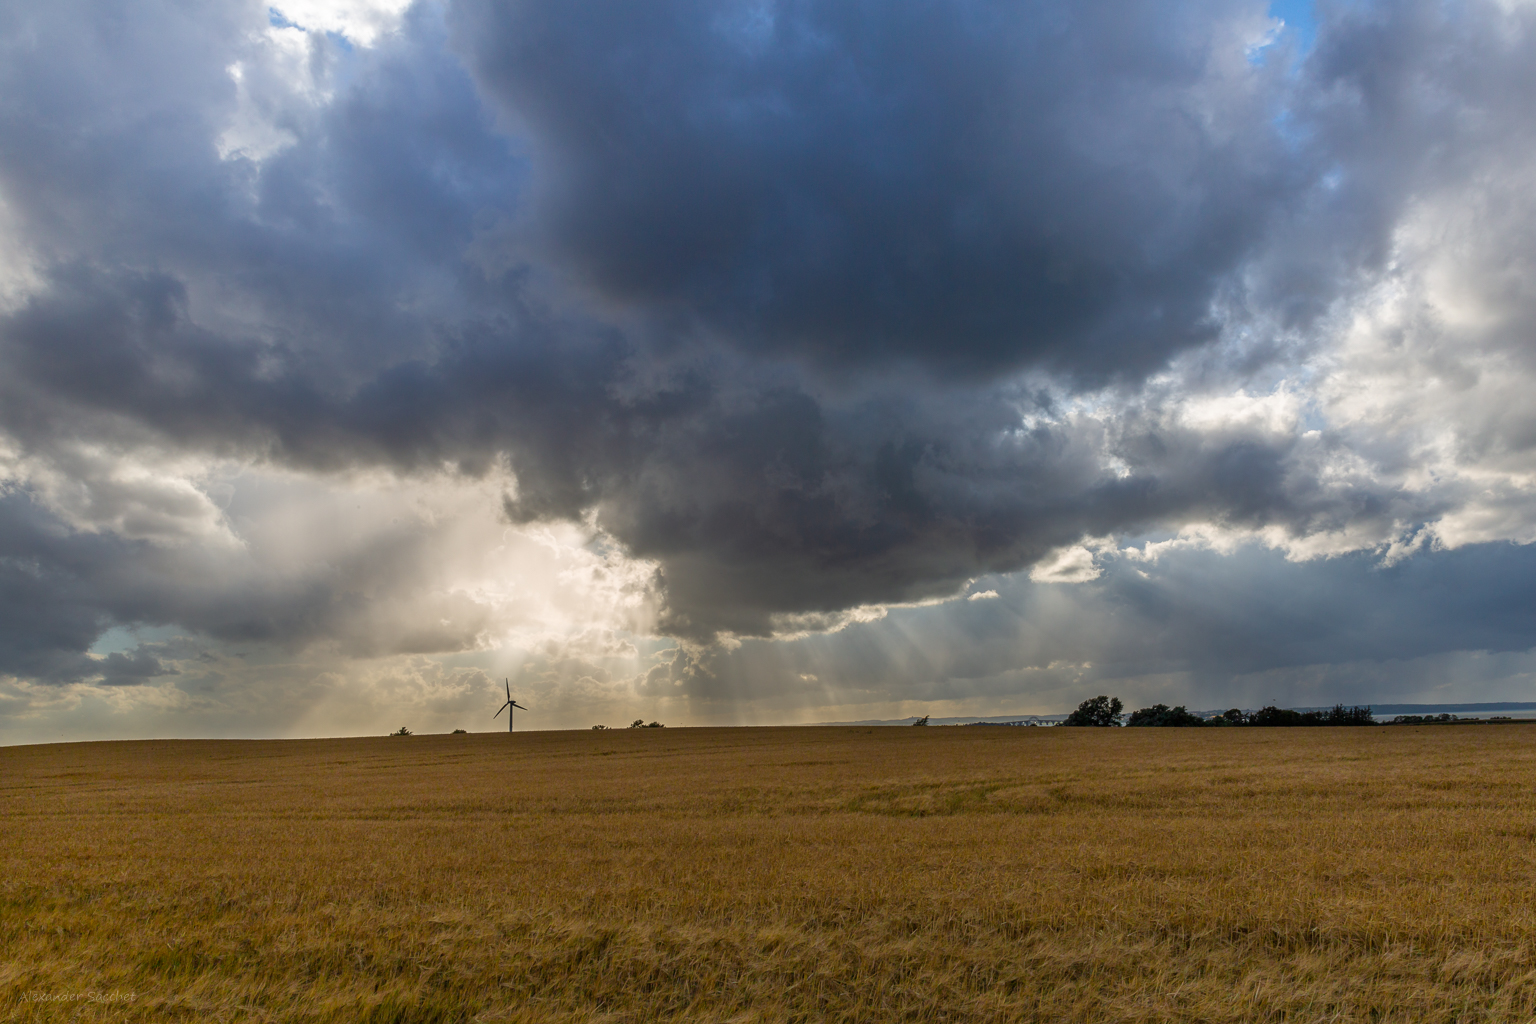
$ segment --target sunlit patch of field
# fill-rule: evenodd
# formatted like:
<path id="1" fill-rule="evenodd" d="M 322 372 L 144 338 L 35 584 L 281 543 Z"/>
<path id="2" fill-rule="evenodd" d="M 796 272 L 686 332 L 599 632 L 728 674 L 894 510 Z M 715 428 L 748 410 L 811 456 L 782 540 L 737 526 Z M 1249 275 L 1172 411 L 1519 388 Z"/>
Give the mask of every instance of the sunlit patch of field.
<path id="1" fill-rule="evenodd" d="M 31 1021 L 1063 1021 L 1527 1021 L 1536 1013 L 1536 725 L 1353 729 L 1099 730 L 975 728 L 649 730 L 275 742 L 134 742 L 0 748 L 0 1020 Z"/>

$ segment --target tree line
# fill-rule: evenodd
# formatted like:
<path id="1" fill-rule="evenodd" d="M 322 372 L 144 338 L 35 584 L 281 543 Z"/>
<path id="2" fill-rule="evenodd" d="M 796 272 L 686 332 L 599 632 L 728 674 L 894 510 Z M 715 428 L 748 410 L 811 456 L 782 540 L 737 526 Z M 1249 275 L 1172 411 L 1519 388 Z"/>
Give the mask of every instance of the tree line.
<path id="1" fill-rule="evenodd" d="M 1346 706 L 1340 703 L 1328 710 L 1303 712 L 1271 706 L 1248 712 L 1235 708 L 1209 718 L 1203 718 L 1181 705 L 1171 707 L 1161 703 L 1134 711 L 1126 718 L 1123 703 L 1119 698 L 1101 695 L 1084 701 L 1061 725 L 1067 726 L 1090 727 L 1292 727 L 1323 726 L 1363 726 L 1376 724 L 1370 706 Z"/>

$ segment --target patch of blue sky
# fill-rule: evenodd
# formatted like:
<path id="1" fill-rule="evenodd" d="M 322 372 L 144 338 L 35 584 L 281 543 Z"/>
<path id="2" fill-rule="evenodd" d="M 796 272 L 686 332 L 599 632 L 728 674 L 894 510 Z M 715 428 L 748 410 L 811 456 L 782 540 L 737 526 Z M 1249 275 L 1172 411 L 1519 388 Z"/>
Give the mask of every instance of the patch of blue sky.
<path id="1" fill-rule="evenodd" d="M 268 7 L 268 22 L 271 27 L 280 29 L 293 28 L 307 33 L 311 31 L 309 27 L 294 21 L 277 8 Z M 344 53 L 352 53 L 356 48 L 353 42 L 342 32 L 326 29 L 322 33 L 331 43 Z"/>
<path id="2" fill-rule="evenodd" d="M 1276 52 L 1288 53 L 1290 61 L 1287 71 L 1293 75 L 1297 74 L 1303 62 L 1310 54 L 1315 44 L 1318 29 L 1314 0 L 1271 0 L 1266 12 L 1274 23 L 1274 29 L 1265 39 L 1249 48 L 1247 56 L 1253 65 L 1261 65 Z M 1288 108 L 1283 107 L 1276 112 L 1273 123 L 1283 141 L 1296 150 L 1307 143 L 1308 135 L 1296 122 Z"/>
<path id="3" fill-rule="evenodd" d="M 1269 16 L 1283 23 L 1282 34 L 1290 33 L 1295 40 L 1298 60 L 1304 57 L 1311 50 L 1316 38 L 1317 26 L 1313 0 L 1272 0 L 1268 8 Z"/>
<path id="4" fill-rule="evenodd" d="M 122 653 L 134 650 L 142 643 L 155 643 L 167 641 L 185 633 L 185 631 L 173 626 L 114 626 L 103 633 L 89 649 L 90 654 L 102 657 L 115 653 Z"/>

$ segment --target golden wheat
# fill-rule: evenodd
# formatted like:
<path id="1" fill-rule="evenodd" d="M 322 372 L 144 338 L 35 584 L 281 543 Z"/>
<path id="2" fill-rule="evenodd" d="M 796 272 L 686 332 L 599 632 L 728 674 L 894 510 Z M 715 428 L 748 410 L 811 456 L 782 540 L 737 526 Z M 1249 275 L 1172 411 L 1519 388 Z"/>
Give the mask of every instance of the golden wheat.
<path id="1" fill-rule="evenodd" d="M 1536 727 L 1486 725 L 1332 730 L 700 729 L 262 742 L 131 742 L 1 749 L 0 1016 L 15 1021 L 818 1021 L 1526 1021 L 1536 1007 Z"/>

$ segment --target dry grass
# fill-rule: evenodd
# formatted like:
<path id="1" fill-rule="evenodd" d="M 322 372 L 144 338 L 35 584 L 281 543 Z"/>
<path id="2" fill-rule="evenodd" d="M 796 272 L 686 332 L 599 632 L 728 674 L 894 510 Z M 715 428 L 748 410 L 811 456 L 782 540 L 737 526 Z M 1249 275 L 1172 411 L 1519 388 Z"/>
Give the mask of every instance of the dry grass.
<path id="1" fill-rule="evenodd" d="M 657 730 L 278 742 L 137 742 L 0 749 L 0 1020 L 189 1021 L 1158 1021 L 1531 1020 L 1536 1000 L 1536 727 L 1508 726 L 1288 730 L 844 729 Z"/>

